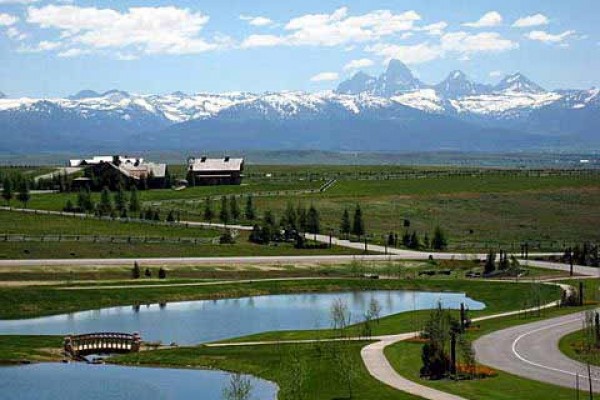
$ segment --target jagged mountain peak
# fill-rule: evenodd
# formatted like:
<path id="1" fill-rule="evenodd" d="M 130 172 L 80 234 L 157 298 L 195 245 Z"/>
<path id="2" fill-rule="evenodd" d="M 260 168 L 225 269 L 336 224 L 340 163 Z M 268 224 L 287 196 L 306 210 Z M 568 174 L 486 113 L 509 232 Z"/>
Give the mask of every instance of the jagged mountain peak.
<path id="1" fill-rule="evenodd" d="M 489 87 L 485 85 L 473 82 L 468 77 L 463 71 L 455 70 L 450 72 L 445 80 L 434 86 L 434 89 L 443 96 L 447 98 L 454 99 L 467 96 L 478 95 L 486 93 L 489 91 Z"/>
<path id="2" fill-rule="evenodd" d="M 415 77 L 410 69 L 403 63 L 399 60 L 393 59 L 389 61 L 386 71 L 380 76 L 378 83 L 378 87 L 376 91 L 377 94 L 382 96 L 389 97 L 399 93 L 415 90 L 424 87 L 423 83 Z"/>
<path id="3" fill-rule="evenodd" d="M 537 94 L 538 93 L 545 93 L 546 90 L 528 78 L 520 72 L 515 73 L 507 76 L 499 83 L 494 88 L 495 91 L 502 92 L 508 92 L 531 93 Z"/>
<path id="4" fill-rule="evenodd" d="M 349 79 L 340 83 L 335 91 L 340 94 L 345 94 L 354 95 L 362 93 L 372 93 L 376 86 L 377 79 L 361 71 L 356 73 Z"/>
<path id="5" fill-rule="evenodd" d="M 2 92 L 0 90 L 0 99 L 6 98 L 6 95 Z"/>

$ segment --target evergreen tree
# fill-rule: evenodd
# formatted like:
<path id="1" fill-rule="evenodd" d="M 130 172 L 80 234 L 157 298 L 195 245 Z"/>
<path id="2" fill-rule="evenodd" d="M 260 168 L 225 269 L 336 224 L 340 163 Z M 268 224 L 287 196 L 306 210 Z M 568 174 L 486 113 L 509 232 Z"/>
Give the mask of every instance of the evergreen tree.
<path id="1" fill-rule="evenodd" d="M 413 232 L 410 238 L 410 247 L 413 249 L 419 249 L 421 246 L 421 244 L 418 236 L 415 230 Z"/>
<path id="2" fill-rule="evenodd" d="M 71 199 L 68 199 L 63 209 L 63 211 L 68 212 L 73 212 L 74 210 L 74 206 Z"/>
<path id="3" fill-rule="evenodd" d="M 261 229 L 259 225 L 257 224 L 255 224 L 249 238 L 250 241 L 254 243 L 262 243 L 262 238 Z"/>
<path id="4" fill-rule="evenodd" d="M 500 257 L 498 266 L 499 270 L 505 271 L 509 269 L 510 265 L 508 258 L 507 253 L 501 250 L 500 251 Z"/>
<path id="5" fill-rule="evenodd" d="M 229 201 L 230 209 L 230 214 L 233 221 L 238 221 L 240 217 L 240 209 L 237 200 L 236 196 L 231 196 Z"/>
<path id="6" fill-rule="evenodd" d="M 298 205 L 297 210 L 297 227 L 299 231 L 304 232 L 307 230 L 307 213 L 305 207 L 301 205 Z"/>
<path id="7" fill-rule="evenodd" d="M 212 222 L 212 221 L 214 217 L 214 212 L 212 206 L 212 199 L 209 197 L 207 197 L 204 204 L 203 218 L 208 222 Z"/>
<path id="8" fill-rule="evenodd" d="M 271 210 L 266 210 L 263 218 L 264 222 L 264 225 L 263 229 L 266 227 L 270 228 L 268 229 L 273 229 L 275 226 L 275 217 Z"/>
<path id="9" fill-rule="evenodd" d="M 226 196 L 222 196 L 221 201 L 221 206 L 219 215 L 219 219 L 222 223 L 226 225 L 229 221 L 230 217 L 229 211 L 228 200 Z"/>
<path id="10" fill-rule="evenodd" d="M 254 220 L 256 217 L 256 212 L 254 208 L 253 201 L 253 199 L 251 195 L 246 196 L 246 201 L 244 213 L 245 218 L 250 221 Z"/>
<path id="11" fill-rule="evenodd" d="M 490 250 L 486 258 L 486 260 L 484 266 L 484 274 L 489 274 L 493 273 L 496 269 L 496 253 L 492 250 Z"/>
<path id="12" fill-rule="evenodd" d="M 111 200 L 110 193 L 107 187 L 104 187 L 101 194 L 98 210 L 101 216 L 105 216 L 110 215 L 113 209 L 112 201 Z"/>
<path id="13" fill-rule="evenodd" d="M 411 237 L 408 231 L 405 231 L 402 237 L 402 242 L 403 246 L 408 247 L 412 246 L 411 245 Z"/>
<path id="14" fill-rule="evenodd" d="M 24 208 L 27 208 L 27 205 L 30 200 L 31 197 L 29 189 L 29 183 L 24 179 L 23 179 L 20 184 L 18 193 L 17 198 L 21 203 L 23 203 Z"/>
<path id="15" fill-rule="evenodd" d="M 84 188 L 81 188 L 78 194 L 77 201 L 77 206 L 80 212 L 92 212 L 94 208 L 93 202 L 92 202 L 91 198 L 91 194 L 88 189 Z"/>
<path id="16" fill-rule="evenodd" d="M 344 212 L 341 220 L 340 227 L 340 232 L 347 238 L 351 231 L 351 224 L 348 210 L 344 208 Z"/>
<path id="17" fill-rule="evenodd" d="M 307 216 L 307 232 L 314 234 L 319 234 L 320 232 L 320 220 L 318 210 L 311 203 Z"/>
<path id="18" fill-rule="evenodd" d="M 132 213 L 136 213 L 140 211 L 141 208 L 137 189 L 134 185 L 131 190 L 130 196 L 129 209 Z"/>
<path id="19" fill-rule="evenodd" d="M 288 229 L 297 230 L 297 215 L 296 210 L 293 206 L 291 202 L 288 202 L 287 205 L 285 213 L 283 217 L 283 226 L 286 226 Z"/>
<path id="20" fill-rule="evenodd" d="M 166 219 L 167 222 L 171 223 L 175 222 L 175 218 L 173 210 L 170 210 Z"/>
<path id="21" fill-rule="evenodd" d="M 132 271 L 132 278 L 135 279 L 139 279 L 141 275 L 141 271 L 139 265 L 136 260 L 136 262 L 134 262 L 134 265 Z"/>
<path id="22" fill-rule="evenodd" d="M 434 233 L 432 241 L 432 245 L 433 249 L 438 250 L 442 250 L 446 249 L 447 245 L 447 240 L 444 233 L 439 226 L 437 226 L 434 231 Z"/>
<path id="23" fill-rule="evenodd" d="M 429 249 L 431 245 L 429 237 L 427 233 L 425 233 L 423 241 L 423 244 L 426 249 Z"/>
<path id="24" fill-rule="evenodd" d="M 353 234 L 358 237 L 359 240 L 365 233 L 365 229 L 364 224 L 361 207 L 357 204 L 354 215 L 352 230 L 352 234 Z"/>
<path id="25" fill-rule="evenodd" d="M 115 194 L 114 199 L 115 209 L 120 212 L 127 208 L 127 200 L 122 185 L 119 185 L 117 192 Z"/>
<path id="26" fill-rule="evenodd" d="M 8 176 L 4 178 L 3 183 L 3 187 L 2 196 L 8 206 L 10 206 L 11 201 L 14 195 L 13 192 L 13 182 Z"/>

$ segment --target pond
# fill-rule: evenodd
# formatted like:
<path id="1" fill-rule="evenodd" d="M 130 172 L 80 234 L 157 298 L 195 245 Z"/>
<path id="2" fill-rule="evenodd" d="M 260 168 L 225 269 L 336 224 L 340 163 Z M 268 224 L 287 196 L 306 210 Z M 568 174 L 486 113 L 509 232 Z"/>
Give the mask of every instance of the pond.
<path id="1" fill-rule="evenodd" d="M 231 374 L 219 371 L 126 367 L 107 365 L 90 365 L 81 363 L 57 364 L 52 363 L 5 367 L 0 367 L 0 397 L 4 400 L 52 400 L 56 399 L 71 400 L 84 398 L 90 400 L 161 400 L 166 399 L 173 400 L 182 399 L 222 400 L 222 390 L 228 385 Z M 277 398 L 277 386 L 267 381 L 250 377 L 253 399 L 269 400 Z"/>
<path id="2" fill-rule="evenodd" d="M 483 303 L 475 301 L 460 293 L 424 292 L 397 290 L 378 290 L 349 292 L 270 295 L 230 299 L 190 301 L 138 306 L 116 307 L 39 318 L 16 320 L 0 320 L 0 334 L 16 334 L 59 335 L 110 331 L 130 333 L 139 332 L 145 341 L 184 344 L 197 344 L 268 331 L 330 328 L 330 307 L 337 298 L 346 303 L 351 313 L 352 322 L 360 322 L 372 299 L 377 300 L 382 308 L 381 317 L 407 311 L 434 308 L 439 301 L 446 308 L 459 308 L 461 303 L 471 310 L 480 310 L 485 307 Z"/>

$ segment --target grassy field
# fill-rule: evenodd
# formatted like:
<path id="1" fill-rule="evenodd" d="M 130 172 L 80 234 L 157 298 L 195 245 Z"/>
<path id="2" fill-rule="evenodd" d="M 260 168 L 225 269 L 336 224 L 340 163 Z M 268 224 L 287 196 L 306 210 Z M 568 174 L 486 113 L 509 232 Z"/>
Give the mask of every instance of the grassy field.
<path id="1" fill-rule="evenodd" d="M 169 258 L 192 257 L 232 257 L 255 256 L 278 256 L 329 255 L 349 255 L 362 254 L 362 251 L 334 246 L 329 249 L 297 249 L 290 243 L 265 246 L 252 243 L 247 240 L 247 235 L 243 235 L 235 244 L 219 244 L 163 243 L 136 243 L 132 244 L 118 243 L 64 242 L 0 242 L 0 259 L 36 259 L 117 258 Z"/>
<path id="2" fill-rule="evenodd" d="M 0 211 L 0 243 L 4 234 L 39 235 L 90 235 L 113 236 L 133 236 L 138 237 L 143 236 L 172 238 L 209 237 L 216 237 L 220 234 L 218 230 L 193 227 L 188 228 L 182 225 L 175 225 L 171 226 L 139 222 L 113 221 L 101 220 L 90 218 L 80 218 L 69 216 L 47 215 L 25 213 L 10 211 Z"/>
<path id="3" fill-rule="evenodd" d="M 431 235 L 436 226 L 441 226 L 449 236 L 450 250 L 480 250 L 494 247 L 517 252 L 521 242 L 530 241 L 530 250 L 562 250 L 565 245 L 587 241 L 600 242 L 600 233 L 595 227 L 600 221 L 600 174 L 528 176 L 526 170 L 518 173 L 502 171 L 482 172 L 478 170 L 434 167 L 372 166 L 253 166 L 247 171 L 250 178 L 241 186 L 194 187 L 182 191 L 160 190 L 139 192 L 144 204 L 160 207 L 164 216 L 171 209 L 182 211 L 182 219 L 201 220 L 203 206 L 201 202 L 208 196 L 272 192 L 267 196 L 256 196 L 255 202 L 259 217 L 267 210 L 272 210 L 278 218 L 289 204 L 309 206 L 313 203 L 320 212 L 323 231 L 338 230 L 344 208 L 352 212 L 357 204 L 361 205 L 367 230 L 372 240 L 379 242 L 391 231 L 402 235 L 404 218 L 410 220 L 409 230 Z M 46 194 L 33 196 L 30 207 L 60 211 L 68 199 L 75 200 L 76 194 Z M 315 189 L 321 186 L 327 177 L 344 176 L 326 192 L 313 194 L 273 194 L 278 191 Z M 372 176 L 381 176 L 387 174 L 407 174 L 406 179 L 366 180 Z M 459 176 L 433 177 L 426 174 L 419 177 L 426 171 L 433 173 L 449 171 L 460 172 Z"/>
<path id="4" fill-rule="evenodd" d="M 563 337 L 559 343 L 559 347 L 562 352 L 569 357 L 576 360 L 594 365 L 600 366 L 600 349 L 588 349 L 586 344 L 591 341 L 586 337 L 586 333 L 584 330 L 580 330 Z"/>
<path id="5" fill-rule="evenodd" d="M 317 189 L 321 186 L 323 182 L 299 181 L 279 183 L 277 182 L 262 182 L 249 182 L 241 185 L 219 186 L 200 186 L 188 188 L 184 190 L 161 189 L 142 191 L 138 191 L 140 201 L 147 206 L 157 202 L 184 200 L 203 200 L 208 196 L 214 196 L 238 194 L 280 192 L 278 191 Z M 75 205 L 77 200 L 77 193 L 56 193 L 52 194 L 34 194 L 27 207 L 35 209 L 53 210 L 57 211 L 62 210 L 68 200 L 71 200 Z M 92 200 L 97 203 L 100 199 L 100 193 L 93 193 Z M 13 201 L 13 206 L 20 205 L 15 201 Z"/>
<path id="6" fill-rule="evenodd" d="M 244 347 L 216 349 L 201 346 L 197 347 L 147 352 L 118 357 L 111 361 L 119 364 L 136 365 L 153 365 L 194 368 L 215 368 L 251 374 L 277 383 L 282 391 L 278 398 L 281 400 L 292 399 L 284 393 L 295 387 L 298 379 L 303 378 L 300 387 L 303 399 L 350 399 L 350 392 L 347 385 L 339 380 L 342 372 L 338 358 L 342 357 L 353 365 L 352 384 L 351 382 L 352 399 L 377 400 L 408 400 L 417 398 L 395 390 L 377 381 L 369 375 L 360 358 L 360 349 L 368 342 L 355 342 L 334 345 L 329 344 L 309 345 L 291 345 Z M 297 369 L 291 369 L 292 364 Z M 300 376 L 296 371 L 302 371 Z"/>
<path id="7" fill-rule="evenodd" d="M 221 232 L 213 229 L 196 227 L 187 227 L 183 225 L 162 225 L 137 222 L 111 221 L 65 216 L 44 215 L 5 211 L 0 211 L 0 259 L 104 258 L 178 257 L 296 255 L 341 254 L 361 254 L 359 250 L 348 249 L 335 246 L 330 249 L 303 250 L 295 249 L 292 243 L 282 243 L 275 245 L 263 246 L 249 242 L 247 232 L 241 232 L 235 244 L 225 245 L 188 242 L 197 238 L 218 238 Z M 33 236 L 30 241 L 4 241 L 4 235 L 24 235 Z M 43 235 L 48 235 L 53 241 L 41 241 Z M 80 235 L 88 237 L 80 241 L 75 238 Z M 69 235 L 58 242 L 58 235 Z M 96 242 L 92 241 L 94 236 L 102 237 Z M 179 238 L 184 238 L 187 242 L 177 243 Z M 133 238 L 128 244 L 128 237 Z"/>

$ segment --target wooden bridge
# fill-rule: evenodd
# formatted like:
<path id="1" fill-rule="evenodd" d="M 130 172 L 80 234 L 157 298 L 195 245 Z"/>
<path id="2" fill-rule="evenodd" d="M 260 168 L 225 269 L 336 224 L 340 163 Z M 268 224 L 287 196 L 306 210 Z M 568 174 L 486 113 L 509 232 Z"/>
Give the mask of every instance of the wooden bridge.
<path id="1" fill-rule="evenodd" d="M 140 335 L 136 333 L 131 334 L 111 332 L 103 332 L 101 333 L 94 333 L 66 336 L 64 340 L 64 348 L 65 354 L 74 358 L 81 358 L 93 354 L 105 354 L 120 353 L 139 352 L 142 341 Z"/>

